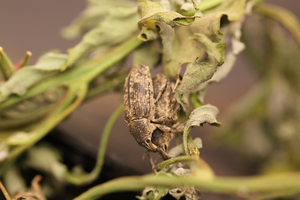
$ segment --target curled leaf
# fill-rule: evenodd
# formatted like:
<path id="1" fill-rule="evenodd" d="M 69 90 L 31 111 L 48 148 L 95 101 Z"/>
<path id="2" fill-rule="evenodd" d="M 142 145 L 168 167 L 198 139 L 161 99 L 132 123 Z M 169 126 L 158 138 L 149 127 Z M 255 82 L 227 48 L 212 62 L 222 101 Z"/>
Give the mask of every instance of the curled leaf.
<path id="1" fill-rule="evenodd" d="M 198 191 L 196 191 L 194 186 L 177 186 L 179 187 L 171 188 L 168 193 L 178 200 L 180 199 L 184 196 L 186 200 L 196 200 L 200 198 L 200 195 Z M 174 174 L 180 177 L 188 177 L 191 175 L 191 171 L 189 169 L 185 169 L 181 167 L 178 167 L 174 172 Z"/>
<path id="2" fill-rule="evenodd" d="M 184 129 L 183 136 L 183 143 L 184 149 L 186 154 L 189 155 L 187 140 L 189 134 L 193 126 L 197 126 L 201 125 L 201 127 L 204 123 L 208 123 L 211 125 L 216 126 L 220 126 L 221 124 L 217 121 L 216 116 L 218 113 L 219 112 L 217 108 L 214 106 L 207 104 L 196 109 L 191 113 Z"/>
<path id="3" fill-rule="evenodd" d="M 88 0 L 87 2 L 88 4 L 86 8 L 73 20 L 69 26 L 62 29 L 61 33 L 64 38 L 69 39 L 74 39 L 78 37 L 82 34 L 92 29 L 97 26 L 108 15 L 111 8 L 115 7 L 121 7 L 126 8 L 135 7 L 136 3 L 131 1 L 121 0 L 113 0 L 115 1 L 107 0 Z"/>
<path id="4" fill-rule="evenodd" d="M 172 27 L 164 22 L 160 21 L 158 21 L 155 23 L 158 28 L 159 28 L 159 33 L 162 40 L 163 50 L 163 52 L 165 59 L 170 60 L 171 58 L 171 51 L 172 43 L 174 39 L 174 31 Z"/>
<path id="5" fill-rule="evenodd" d="M 183 144 L 181 144 L 171 149 L 170 150 L 168 154 L 169 154 L 171 158 L 174 158 L 179 156 L 183 154 L 184 154 L 184 149 Z M 193 141 L 194 144 L 196 148 L 201 149 L 203 145 L 202 146 L 202 142 L 201 138 L 195 138 Z"/>
<path id="6" fill-rule="evenodd" d="M 179 13 L 174 11 L 166 10 L 165 9 L 160 2 L 154 2 L 147 0 L 138 0 L 138 10 L 140 15 L 142 19 L 137 23 L 141 31 L 138 38 L 141 40 L 146 41 L 157 39 L 158 35 L 162 38 L 163 52 L 167 60 L 170 60 L 172 43 L 174 38 L 174 27 L 179 26 L 186 26 L 191 24 L 197 18 L 202 16 L 203 13 L 197 12 L 192 16 L 184 16 Z"/>
<path id="7" fill-rule="evenodd" d="M 192 91 L 194 87 L 210 79 L 216 71 L 218 66 L 224 62 L 224 56 L 226 44 L 222 43 L 215 44 L 207 37 L 203 34 L 195 34 L 195 40 L 199 41 L 203 45 L 205 46 L 208 56 L 208 62 L 198 62 L 197 59 L 193 62 L 187 65 L 187 67 L 181 83 L 178 87 L 176 91 L 176 98 L 178 102 L 182 105 L 184 111 L 187 112 L 189 105 L 189 96 Z"/>
<path id="8" fill-rule="evenodd" d="M 150 186 L 146 187 L 143 191 L 142 196 L 137 196 L 138 199 L 143 200 L 159 200 L 166 195 L 167 195 L 168 191 L 168 188 L 164 187 L 153 187 Z"/>
<path id="9" fill-rule="evenodd" d="M 245 47 L 244 42 L 243 44 L 240 40 L 241 36 L 241 30 L 243 23 L 245 19 L 245 15 L 251 13 L 252 7 L 251 1 L 245 6 L 245 10 L 244 14 L 246 14 L 242 16 L 237 20 L 232 22 L 222 29 L 226 33 L 224 37 L 226 41 L 229 41 L 229 48 L 225 55 L 225 59 L 224 64 L 217 68 L 217 70 L 212 77 L 212 78 L 205 82 L 200 84 L 196 87 L 194 91 L 197 91 L 197 100 L 201 102 L 199 103 L 203 105 L 205 89 L 212 83 L 217 82 L 217 83 L 226 78 L 229 73 L 235 64 L 237 55 L 243 51 Z"/>
<path id="10" fill-rule="evenodd" d="M 202 34 L 206 36 L 214 43 L 218 46 L 218 43 L 222 44 L 224 40 L 223 39 L 224 36 L 220 29 L 221 29 L 220 25 L 223 25 L 222 21 L 230 21 L 229 25 L 233 21 L 239 20 L 244 14 L 245 0 L 238 1 L 234 0 L 228 0 L 230 1 L 225 1 L 219 6 L 204 13 L 203 17 L 195 19 L 193 23 L 189 26 L 182 26 L 177 29 L 176 32 L 174 41 L 172 45 L 172 49 L 171 60 L 164 59 L 164 66 L 165 72 L 167 76 L 174 79 L 176 78 L 177 66 L 180 64 L 190 63 L 194 61 L 197 56 L 200 60 L 205 57 L 206 53 L 206 46 L 201 45 L 199 41 L 194 39 L 196 34 Z"/>
<path id="11" fill-rule="evenodd" d="M 27 156 L 26 165 L 43 172 L 48 173 L 52 175 L 57 179 L 61 181 L 64 180 L 64 175 L 67 169 L 65 165 L 60 162 L 61 157 L 58 151 L 52 147 L 48 145 L 41 145 L 30 148 L 29 151 L 28 149 Z"/>
<path id="12" fill-rule="evenodd" d="M 174 198 L 178 200 L 180 199 L 184 196 L 186 200 L 198 200 L 200 197 L 200 193 L 197 191 L 196 191 L 194 186 L 178 186 L 180 187 L 173 188 L 169 190 L 169 194 L 173 196 Z"/>
<path id="13" fill-rule="evenodd" d="M 197 13 L 199 15 L 189 16 L 184 16 L 174 11 L 171 11 L 165 10 L 159 2 L 154 2 L 147 0 L 139 0 L 138 3 L 139 12 L 141 16 L 142 19 L 138 22 L 139 27 L 146 26 L 151 29 L 152 27 L 147 24 L 153 20 L 163 21 L 173 27 L 184 25 L 189 25 L 193 22 L 195 18 L 200 17 L 201 17 L 201 14 Z"/>
<path id="14" fill-rule="evenodd" d="M 36 64 L 32 66 L 28 66 L 20 69 L 13 74 L 14 75 L 0 87 L 0 102 L 3 101 L 12 94 L 22 95 L 33 85 L 43 79 L 47 75 L 53 74 L 59 72 L 61 65 L 67 60 L 67 55 L 50 52 L 40 57 Z"/>
<path id="15" fill-rule="evenodd" d="M 98 26 L 92 29 L 87 33 L 84 36 L 81 42 L 76 45 L 76 46 L 69 50 L 69 54 L 67 62 L 62 66 L 63 71 L 67 67 L 72 65 L 82 58 L 88 51 L 93 49 L 97 47 L 101 48 L 102 52 L 104 52 L 111 47 L 118 44 L 122 42 L 134 33 L 137 29 L 136 24 L 139 18 L 139 17 L 136 11 L 137 7 L 122 8 L 124 7 L 111 7 L 108 12 L 105 18 L 100 22 Z"/>
<path id="16" fill-rule="evenodd" d="M 159 200 L 166 195 L 167 195 L 169 189 L 166 187 L 162 187 L 158 186 L 158 187 L 147 186 L 143 191 L 142 196 L 137 196 L 138 199 L 143 200 Z M 158 172 L 155 176 L 157 177 L 162 176 L 172 176 L 171 174 L 162 172 Z"/>

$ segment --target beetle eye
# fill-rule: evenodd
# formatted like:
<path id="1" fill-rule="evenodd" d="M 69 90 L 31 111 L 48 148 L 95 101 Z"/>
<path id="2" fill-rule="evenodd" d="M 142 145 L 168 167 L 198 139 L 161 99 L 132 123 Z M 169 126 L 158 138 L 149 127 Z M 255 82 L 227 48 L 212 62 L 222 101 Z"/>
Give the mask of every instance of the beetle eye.
<path id="1" fill-rule="evenodd" d="M 164 151 L 168 150 L 167 149 L 167 145 L 164 144 L 163 147 Z"/>
<path id="2" fill-rule="evenodd" d="M 150 142 L 150 140 L 148 139 L 145 141 L 148 145 Z"/>

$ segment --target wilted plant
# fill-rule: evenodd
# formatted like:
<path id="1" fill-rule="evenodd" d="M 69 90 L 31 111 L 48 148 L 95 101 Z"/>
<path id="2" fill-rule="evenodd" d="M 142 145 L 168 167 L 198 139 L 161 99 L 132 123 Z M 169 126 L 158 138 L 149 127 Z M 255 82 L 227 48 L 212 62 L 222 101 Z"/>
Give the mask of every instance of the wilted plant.
<path id="1" fill-rule="evenodd" d="M 112 115 L 103 131 L 96 165 L 91 173 L 71 171 L 61 162 L 58 154 L 52 147 L 33 146 L 84 101 L 112 90 L 122 93 L 122 87 L 129 70 L 126 66 L 130 59 L 131 67 L 141 64 L 149 66 L 151 70 L 163 65 L 163 72 L 171 81 L 175 81 L 178 68 L 185 65 L 186 69 L 176 90 L 176 99 L 182 109 L 178 115 L 182 122 L 188 117 L 182 136 L 182 142 L 168 152 L 171 158 L 154 166 L 155 174 L 119 178 L 92 188 L 74 199 L 95 199 L 111 192 L 145 189 L 140 199 L 160 199 L 168 193 L 177 199 L 183 196 L 187 199 L 198 199 L 203 191 L 257 199 L 296 196 L 300 194 L 300 174 L 296 171 L 300 169 L 299 138 L 299 81 L 300 74 L 296 66 L 299 61 L 300 27 L 296 17 L 282 8 L 264 4 L 262 0 L 176 0 L 162 0 L 158 1 L 140 0 L 136 3 L 129 1 L 89 0 L 87 8 L 62 32 L 65 38 L 74 38 L 83 34 L 82 40 L 65 54 L 57 52 L 49 52 L 41 56 L 35 65 L 27 66 L 30 53 L 26 53 L 24 60 L 19 64 L 14 66 L 2 48 L 0 50 L 0 140 L 0 173 L 7 180 L 18 172 L 13 163 L 27 150 L 27 165 L 55 177 L 57 181 L 75 184 L 86 184 L 96 180 L 100 173 L 111 128 L 117 118 L 123 111 L 122 104 Z M 261 79 L 253 90 L 224 124 L 225 128 L 220 130 L 217 138 L 248 155 L 266 160 L 261 172 L 286 172 L 247 178 L 217 178 L 207 163 L 199 157 L 202 142 L 200 138 L 193 139 L 190 134 L 191 128 L 207 123 L 211 125 L 220 126 L 216 118 L 218 111 L 216 107 L 205 103 L 204 98 L 205 91 L 211 83 L 219 82 L 226 77 L 233 67 L 237 56 L 245 48 L 248 55 Z M 258 36 L 262 44 L 255 46 L 251 41 Z M 291 35 L 286 36 L 286 29 Z M 243 34 L 244 41 L 240 42 Z"/>

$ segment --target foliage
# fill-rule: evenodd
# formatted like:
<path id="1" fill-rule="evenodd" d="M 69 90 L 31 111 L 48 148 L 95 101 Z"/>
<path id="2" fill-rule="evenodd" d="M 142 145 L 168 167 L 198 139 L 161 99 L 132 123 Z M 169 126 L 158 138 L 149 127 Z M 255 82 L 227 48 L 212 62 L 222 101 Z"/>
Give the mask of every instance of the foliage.
<path id="1" fill-rule="evenodd" d="M 203 191 L 233 195 L 245 198 L 257 198 L 294 197 L 300 194 L 299 170 L 300 166 L 299 144 L 300 138 L 299 82 L 300 74 L 296 66 L 300 61 L 300 26 L 298 20 L 288 11 L 282 8 L 260 3 L 264 0 L 163 0 L 159 1 L 139 0 L 135 2 L 123 0 L 112 1 L 106 0 L 88 0 L 87 8 L 66 28 L 62 32 L 65 37 L 70 39 L 83 35 L 82 40 L 65 54 L 58 52 L 49 52 L 41 56 L 35 65 L 27 66 L 31 53 L 27 52 L 20 64 L 14 65 L 1 46 L 0 51 L 0 175 L 3 176 L 9 192 L 16 192 L 21 188 L 25 190 L 24 182 L 18 172 L 18 166 L 13 164 L 26 152 L 24 162 L 28 167 L 40 170 L 46 175 L 54 177 L 59 184 L 70 183 L 80 185 L 90 183 L 97 179 L 101 171 L 110 131 L 116 119 L 123 111 L 122 105 L 113 113 L 104 130 L 100 143 L 97 162 L 92 172 L 88 173 L 78 168 L 68 170 L 55 148 L 47 146 L 39 146 L 35 144 L 86 100 L 100 95 L 112 90 L 122 93 L 119 89 L 123 84 L 128 73 L 126 65 L 131 60 L 131 67 L 140 64 L 146 64 L 152 69 L 162 65 L 166 76 L 173 81 L 177 78 L 177 72 L 185 65 L 186 69 L 176 89 L 176 98 L 182 109 L 180 117 L 183 122 L 188 115 L 182 137 L 182 142 L 168 152 L 172 158 L 162 162 L 153 167 L 155 173 L 142 176 L 124 177 L 107 182 L 90 189 L 74 199 L 96 199 L 108 193 L 113 192 L 145 189 L 139 199 L 159 199 L 168 194 L 175 198 L 198 199 Z M 227 118 L 222 129 L 215 136 L 215 141 L 235 149 L 254 160 L 258 159 L 265 160 L 260 172 L 272 174 L 245 178 L 217 178 L 208 164 L 199 155 L 203 144 L 200 138 L 193 139 L 190 132 L 193 127 L 207 123 L 211 125 L 220 126 L 216 118 L 218 111 L 217 107 L 204 103 L 205 91 L 211 83 L 219 82 L 227 76 L 235 63 L 237 55 L 245 49 L 247 54 L 253 63 L 260 80 Z M 252 44 L 253 40 L 261 41 L 259 45 Z M 245 21 L 246 15 L 251 17 Z M 16 184 L 10 184 L 12 179 Z M 289 31 L 292 36 L 285 34 Z M 243 34 L 243 42 L 240 41 Z"/>

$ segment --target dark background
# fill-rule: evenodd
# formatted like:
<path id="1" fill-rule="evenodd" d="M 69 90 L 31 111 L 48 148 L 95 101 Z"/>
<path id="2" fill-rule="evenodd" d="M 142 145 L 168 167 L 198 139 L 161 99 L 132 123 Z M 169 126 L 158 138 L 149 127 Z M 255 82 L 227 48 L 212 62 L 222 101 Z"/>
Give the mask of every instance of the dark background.
<path id="1" fill-rule="evenodd" d="M 53 49 L 59 49 L 63 52 L 74 45 L 80 40 L 68 41 L 62 38 L 59 33 L 61 28 L 68 25 L 86 5 L 86 1 L 78 0 L 0 0 L 0 44 L 15 64 L 23 57 L 26 51 L 30 51 L 34 54 L 30 62 L 32 65 L 43 52 Z M 64 132 L 80 141 L 89 152 L 96 156 L 98 145 L 102 130 L 109 116 L 122 101 L 122 96 L 111 93 L 100 98 L 95 99 L 83 105 L 79 108 L 67 119 L 58 126 Z M 235 67 L 226 80 L 219 84 L 212 85 L 208 90 L 205 102 L 216 106 L 220 109 L 219 120 L 221 122 L 227 111 L 238 99 L 242 97 L 255 82 L 256 78 L 255 75 L 247 65 L 241 54 Z M 150 166 L 147 160 L 143 161 L 142 158 L 145 150 L 138 146 L 127 130 L 127 126 L 121 116 L 117 124 L 113 129 L 112 135 L 109 141 L 107 154 L 112 158 L 117 160 L 143 173 L 147 173 L 151 171 Z M 205 159 L 212 167 L 215 171 L 217 175 L 243 175 L 248 174 L 240 163 L 238 159 L 232 159 L 236 155 L 231 152 L 221 151 L 214 149 L 206 145 L 204 140 L 204 146 L 201 152 L 201 157 Z M 289 9 L 299 17 L 300 0 L 270 0 L 269 3 L 277 4 Z M 203 138 L 215 129 L 207 126 L 204 128 L 195 128 L 193 135 Z"/>

